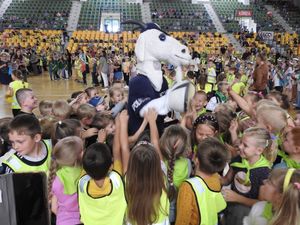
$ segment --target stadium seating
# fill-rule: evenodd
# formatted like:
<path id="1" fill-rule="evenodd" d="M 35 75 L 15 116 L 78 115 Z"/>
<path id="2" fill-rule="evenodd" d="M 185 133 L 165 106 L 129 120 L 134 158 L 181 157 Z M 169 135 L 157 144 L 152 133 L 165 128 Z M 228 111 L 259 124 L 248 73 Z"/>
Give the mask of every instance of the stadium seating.
<path id="1" fill-rule="evenodd" d="M 120 13 L 122 21 L 129 19 L 141 20 L 141 12 L 139 4 L 130 4 L 125 2 L 125 0 L 90 0 L 83 3 L 79 20 L 78 29 L 83 29 L 96 30 L 100 28 L 100 20 L 102 12 L 109 12 Z M 128 30 L 132 29 L 132 25 L 125 25 L 122 30 Z"/>
<path id="2" fill-rule="evenodd" d="M 300 22 L 299 24 L 300 18 L 300 8 L 296 7 L 289 2 L 285 2 L 284 6 L 282 3 L 283 2 L 273 1 L 272 3 L 274 7 L 277 11 L 288 23 L 297 33 L 300 33 Z"/>
<path id="3" fill-rule="evenodd" d="M 4 27 L 21 28 L 29 28 L 52 29 L 63 29 L 67 24 L 68 17 L 72 3 L 72 0 L 53 0 L 49 1 L 45 0 L 42 1 L 38 0 L 13 0 L 4 15 L 3 25 Z"/>
<path id="4" fill-rule="evenodd" d="M 223 24 L 225 29 L 229 32 L 236 32 L 240 30 L 239 23 L 238 25 L 238 21 L 235 20 L 235 14 L 237 9 L 247 9 L 252 10 L 253 14 L 253 18 L 256 23 L 258 24 L 258 28 L 259 30 L 270 31 L 283 31 L 283 28 L 278 24 L 270 17 L 267 16 L 267 11 L 264 7 L 263 5 L 258 4 L 244 5 L 236 0 L 212 0 L 212 4 L 215 10 Z"/>
<path id="5" fill-rule="evenodd" d="M 39 52 L 42 50 L 56 50 L 60 49 L 60 43 L 61 39 L 62 31 L 58 30 L 12 30 L 6 29 L 8 30 L 4 30 L 1 34 L 2 40 L 8 46 L 13 46 L 17 47 L 19 46 L 23 48 L 34 47 L 36 48 L 37 52 Z"/>
<path id="6" fill-rule="evenodd" d="M 75 31 L 72 36 L 67 49 L 71 52 L 75 52 L 79 47 L 85 50 L 89 47 L 109 47 L 113 46 L 117 49 L 122 48 L 126 52 L 134 50 L 134 44 L 137 38 L 138 38 L 139 32 L 133 32 L 135 33 L 125 31 L 120 34 L 107 34 L 103 32 L 97 31 Z M 184 42 L 191 48 L 197 51 L 202 52 L 211 53 L 215 53 L 221 45 L 228 45 L 228 39 L 224 36 L 220 34 L 216 33 L 205 33 L 198 35 L 193 32 L 171 32 L 170 35 Z"/>
<path id="7" fill-rule="evenodd" d="M 212 22 L 203 5 L 204 4 L 193 4 L 186 2 L 174 1 L 176 2 L 163 2 L 155 1 L 150 4 L 150 8 L 152 16 L 152 20 L 160 25 L 164 30 L 171 31 L 204 31 L 202 32 L 208 31 L 212 32 L 216 31 L 216 30 Z"/>

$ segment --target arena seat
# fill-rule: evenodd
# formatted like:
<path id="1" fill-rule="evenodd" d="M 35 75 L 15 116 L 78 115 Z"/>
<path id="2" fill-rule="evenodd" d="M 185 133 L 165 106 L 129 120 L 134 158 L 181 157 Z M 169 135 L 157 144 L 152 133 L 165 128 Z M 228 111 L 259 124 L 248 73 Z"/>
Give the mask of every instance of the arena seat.
<path id="1" fill-rule="evenodd" d="M 109 47 L 113 46 L 117 48 L 123 48 L 125 53 L 126 52 L 134 50 L 135 42 L 138 38 L 139 32 L 131 32 L 125 31 L 119 34 L 108 34 L 103 32 L 97 31 L 74 31 L 68 46 L 68 50 L 73 53 L 73 52 L 77 52 L 78 48 L 86 49 L 89 47 Z M 185 42 L 191 48 L 199 52 L 214 53 L 219 50 L 218 48 L 222 45 L 228 45 L 228 39 L 223 35 L 216 33 L 204 33 L 197 35 L 193 32 L 172 32 L 169 34 L 176 38 Z"/>
<path id="2" fill-rule="evenodd" d="M 214 32 L 216 30 L 210 18 L 203 5 L 204 4 L 191 4 L 187 2 L 176 1 L 174 2 L 165 2 L 153 1 L 150 5 L 151 15 L 152 13 L 152 20 L 160 25 L 164 30 L 171 31 L 204 31 L 202 32 L 209 31 Z"/>
<path id="3" fill-rule="evenodd" d="M 115 12 L 121 14 L 121 20 L 123 21 L 128 19 L 141 20 L 141 10 L 139 4 L 131 3 L 126 3 L 125 0 L 91 0 L 82 3 L 82 7 L 80 16 L 79 20 L 78 29 L 85 30 L 83 29 L 95 30 L 99 29 L 100 25 L 101 12 Z M 134 27 L 131 25 L 124 25 L 122 30 L 129 30 Z"/>
<path id="4" fill-rule="evenodd" d="M 53 0 L 49 1 L 31 0 L 13 0 L 6 11 L 3 17 L 3 27 L 22 28 L 28 28 L 51 29 L 63 29 L 67 24 L 68 16 L 71 8 L 72 2 L 71 0 Z"/>
<path id="5" fill-rule="evenodd" d="M 267 16 L 267 11 L 264 7 L 263 5 L 257 4 L 244 5 L 236 0 L 211 0 L 212 4 L 219 17 L 223 24 L 225 29 L 229 32 L 238 32 L 240 29 L 240 25 L 239 27 L 238 21 L 235 20 L 235 14 L 237 9 L 248 9 L 252 10 L 253 14 L 253 18 L 254 20 L 257 24 L 259 30 L 269 31 L 273 31 L 282 32 L 283 28 L 270 17 Z"/>
<path id="6" fill-rule="evenodd" d="M 6 45 L 10 47 L 11 46 L 17 47 L 19 46 L 23 48 L 34 47 L 36 48 L 37 52 L 39 52 L 42 50 L 48 51 L 49 50 L 55 50 L 55 51 L 60 48 L 60 46 L 62 31 L 58 30 L 14 30 L 8 29 L 6 30 L 5 30 L 1 33 L 2 41 L 4 41 Z"/>

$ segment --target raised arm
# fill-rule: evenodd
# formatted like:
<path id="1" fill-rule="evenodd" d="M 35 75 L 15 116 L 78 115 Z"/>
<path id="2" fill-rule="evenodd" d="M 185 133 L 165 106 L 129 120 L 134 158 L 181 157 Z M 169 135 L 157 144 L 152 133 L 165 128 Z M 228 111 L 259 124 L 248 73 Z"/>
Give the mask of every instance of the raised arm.
<path id="1" fill-rule="evenodd" d="M 117 116 L 115 120 L 115 127 L 116 127 L 113 143 L 113 155 L 114 161 L 120 161 L 120 163 L 122 159 L 121 154 L 120 148 L 121 150 L 120 141 L 120 131 L 121 127 L 120 122 L 120 116 Z M 124 172 L 124 169 L 123 170 Z"/>
<path id="2" fill-rule="evenodd" d="M 228 88 L 228 93 L 232 98 L 245 113 L 250 116 L 253 117 L 253 110 L 249 105 L 245 99 L 237 94 L 237 93 L 233 91 L 231 87 Z"/>
<path id="3" fill-rule="evenodd" d="M 154 108 L 150 108 L 146 114 L 147 115 L 145 115 L 149 123 L 150 131 L 151 142 L 155 147 L 155 148 L 158 153 L 161 160 L 163 159 L 160 149 L 159 142 L 159 135 L 156 122 L 157 116 L 158 115 Z"/>
<path id="4" fill-rule="evenodd" d="M 120 118 L 120 140 L 122 140 L 121 143 L 121 153 L 122 157 L 123 173 L 125 174 L 127 170 L 130 153 L 128 138 L 128 115 L 127 110 L 123 110 L 120 114 L 119 116 Z"/>
<path id="5" fill-rule="evenodd" d="M 129 143 L 129 146 L 133 145 L 138 139 L 139 137 L 145 129 L 148 123 L 147 119 L 145 117 L 143 121 L 143 122 L 139 128 L 135 133 L 135 134 L 131 136 L 130 135 L 128 139 Z"/>

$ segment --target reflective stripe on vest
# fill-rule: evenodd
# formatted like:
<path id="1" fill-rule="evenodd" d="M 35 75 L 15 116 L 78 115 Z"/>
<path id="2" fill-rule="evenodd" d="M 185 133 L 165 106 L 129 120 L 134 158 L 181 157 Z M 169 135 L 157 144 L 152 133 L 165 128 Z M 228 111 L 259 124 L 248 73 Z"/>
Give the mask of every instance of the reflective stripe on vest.
<path id="1" fill-rule="evenodd" d="M 107 195 L 96 198 L 89 195 L 88 190 L 88 185 L 91 179 L 91 176 L 86 175 L 80 178 L 78 185 L 78 196 L 80 209 L 81 221 L 86 225 L 95 225 L 95 221 L 97 221 L 97 225 L 105 225 L 109 224 L 118 225 L 123 225 L 123 222 L 126 209 L 126 205 L 124 185 L 123 181 L 121 177 L 116 171 L 112 171 L 109 175 L 111 187 L 111 192 Z"/>
<path id="2" fill-rule="evenodd" d="M 218 213 L 225 209 L 226 207 L 226 203 L 221 193 L 219 192 L 215 192 L 210 190 L 202 179 L 203 178 L 197 177 L 193 177 L 195 178 L 188 179 L 187 182 L 191 185 L 196 197 L 197 201 L 198 208 L 200 212 L 200 215 L 201 221 L 200 225 L 217 225 L 218 223 Z"/>
<path id="3" fill-rule="evenodd" d="M 42 140 L 42 142 L 46 148 L 47 156 L 46 155 L 46 160 L 40 165 L 28 165 L 30 164 L 26 163 L 26 159 L 23 159 L 17 156 L 16 153 L 18 153 L 14 150 L 13 149 L 9 152 L 4 155 L 8 154 L 8 157 L 4 159 L 2 163 L 6 165 L 12 169 L 14 173 L 15 171 L 16 173 L 21 172 L 43 172 L 48 173 L 50 167 L 51 155 L 51 142 L 48 140 Z M 33 162 L 31 163 L 36 163 L 34 162 Z"/>

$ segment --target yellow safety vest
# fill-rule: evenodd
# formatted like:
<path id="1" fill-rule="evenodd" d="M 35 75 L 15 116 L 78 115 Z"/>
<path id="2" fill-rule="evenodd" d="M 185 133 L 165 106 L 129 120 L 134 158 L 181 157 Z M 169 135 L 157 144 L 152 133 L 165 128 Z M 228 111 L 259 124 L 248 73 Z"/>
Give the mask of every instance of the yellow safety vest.
<path id="1" fill-rule="evenodd" d="M 201 177 L 197 176 L 187 180 L 187 181 L 191 186 L 196 196 L 198 209 L 199 209 L 200 213 L 201 222 L 200 225 L 217 225 L 218 223 L 218 213 L 219 213 L 226 208 L 226 203 L 221 193 L 222 192 L 215 192 L 209 189 L 204 181 Z"/>
<path id="2" fill-rule="evenodd" d="M 47 154 L 47 155 L 44 160 L 42 160 L 39 162 L 35 162 L 29 161 L 24 158 L 22 158 L 18 155 L 16 151 L 12 149 L 2 157 L 1 158 L 2 164 L 6 165 L 13 170 L 13 172 L 17 173 L 30 172 L 43 172 L 48 173 L 50 167 L 51 157 L 51 150 L 52 146 L 50 140 L 42 140 L 42 142 L 46 148 Z"/>
<path id="3" fill-rule="evenodd" d="M 211 67 L 212 68 L 208 68 L 208 72 L 207 81 L 208 83 L 215 84 L 216 82 L 216 76 L 209 75 L 211 74 L 214 69 L 215 71 L 215 68 Z"/>
<path id="4" fill-rule="evenodd" d="M 11 108 L 14 109 L 21 109 L 21 108 L 18 103 L 16 97 L 16 93 L 19 89 L 24 88 L 28 88 L 29 84 L 26 82 L 24 82 L 20 80 L 15 80 L 17 81 L 13 81 L 9 86 L 12 88 L 13 92 L 13 98 Z"/>
<path id="5" fill-rule="evenodd" d="M 92 178 L 90 176 L 86 175 L 80 178 L 78 185 L 78 196 L 80 209 L 81 221 L 86 225 L 106 225 L 110 224 L 115 225 L 123 225 L 123 223 L 127 205 L 125 197 L 124 183 L 120 174 L 113 170 L 109 175 L 110 180 L 112 185 L 112 190 L 110 194 L 98 198 L 94 198 L 90 196 L 87 190 L 89 182 Z"/>

